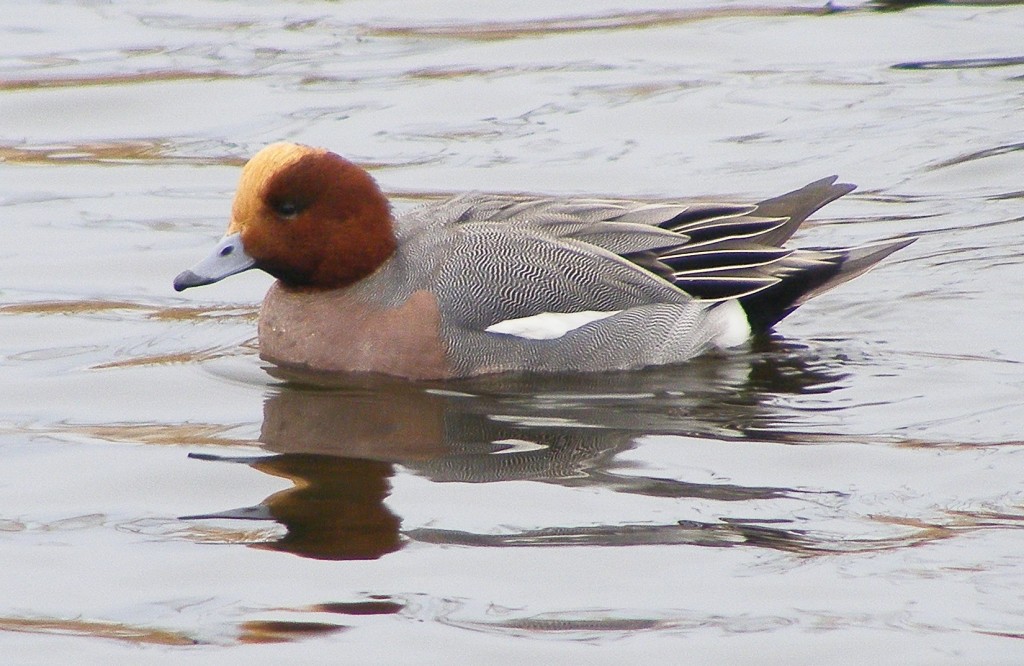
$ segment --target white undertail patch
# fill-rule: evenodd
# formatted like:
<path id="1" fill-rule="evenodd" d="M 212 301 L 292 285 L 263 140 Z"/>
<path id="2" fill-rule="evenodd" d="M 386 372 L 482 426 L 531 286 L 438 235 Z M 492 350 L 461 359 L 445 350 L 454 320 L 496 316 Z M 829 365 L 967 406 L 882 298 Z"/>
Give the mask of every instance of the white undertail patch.
<path id="1" fill-rule="evenodd" d="M 748 340 L 752 333 L 748 317 L 738 300 L 733 299 L 721 302 L 714 307 L 710 314 L 718 318 L 718 332 L 713 340 L 713 344 L 721 349 L 739 346 Z"/>
<path id="2" fill-rule="evenodd" d="M 530 316 L 500 321 L 486 328 L 485 332 L 498 333 L 534 340 L 545 340 L 556 339 L 591 322 L 598 321 L 617 314 L 620 310 L 614 311 L 587 311 L 564 313 L 542 313 Z"/>

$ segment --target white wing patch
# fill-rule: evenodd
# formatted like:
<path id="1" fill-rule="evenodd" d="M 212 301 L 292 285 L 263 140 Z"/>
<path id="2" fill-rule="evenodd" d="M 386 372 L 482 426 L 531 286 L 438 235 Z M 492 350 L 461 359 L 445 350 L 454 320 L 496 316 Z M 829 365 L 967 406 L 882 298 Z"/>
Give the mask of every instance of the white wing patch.
<path id="1" fill-rule="evenodd" d="M 539 450 L 548 449 L 547 445 L 540 444 L 532 441 L 519 439 L 504 439 L 491 442 L 496 445 L 501 445 L 501 449 L 491 452 L 492 455 L 501 455 L 513 453 L 521 453 Z"/>
<path id="2" fill-rule="evenodd" d="M 615 311 L 585 311 L 565 313 L 541 313 L 536 315 L 500 321 L 486 328 L 486 332 L 506 334 L 533 340 L 549 340 L 558 338 L 589 323 L 601 320 L 621 312 L 620 309 Z"/>

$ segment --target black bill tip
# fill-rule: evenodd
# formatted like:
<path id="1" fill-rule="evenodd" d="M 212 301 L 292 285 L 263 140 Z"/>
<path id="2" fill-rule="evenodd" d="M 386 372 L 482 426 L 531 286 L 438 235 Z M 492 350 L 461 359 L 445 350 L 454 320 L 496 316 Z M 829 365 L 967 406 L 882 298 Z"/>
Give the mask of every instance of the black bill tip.
<path id="1" fill-rule="evenodd" d="M 180 292 L 188 288 L 209 284 L 215 281 L 209 278 L 201 276 L 190 270 L 186 270 L 176 276 L 173 282 L 173 286 L 176 291 Z"/>

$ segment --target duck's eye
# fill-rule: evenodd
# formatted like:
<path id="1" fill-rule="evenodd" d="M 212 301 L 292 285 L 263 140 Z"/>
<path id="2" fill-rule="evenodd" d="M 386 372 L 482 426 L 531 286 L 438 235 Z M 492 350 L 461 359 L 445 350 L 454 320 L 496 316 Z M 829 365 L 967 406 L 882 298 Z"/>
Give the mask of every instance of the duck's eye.
<path id="1" fill-rule="evenodd" d="M 301 211 L 301 207 L 297 202 L 287 199 L 283 199 L 271 202 L 271 207 L 278 216 L 287 219 L 294 219 Z"/>

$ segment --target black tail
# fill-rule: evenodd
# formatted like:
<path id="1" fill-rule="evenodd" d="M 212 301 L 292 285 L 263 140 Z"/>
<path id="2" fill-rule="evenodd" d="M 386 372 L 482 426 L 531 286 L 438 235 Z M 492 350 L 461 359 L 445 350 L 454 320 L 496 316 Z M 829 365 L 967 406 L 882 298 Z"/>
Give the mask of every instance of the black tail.
<path id="1" fill-rule="evenodd" d="M 760 202 L 754 206 L 721 206 L 693 209 L 661 225 L 687 236 L 690 242 L 659 254 L 656 261 L 670 270 L 666 276 L 683 290 L 699 298 L 714 300 L 739 299 L 755 332 L 768 330 L 787 315 L 809 299 L 865 272 L 888 255 L 912 243 L 914 238 L 885 241 L 854 248 L 789 249 L 781 247 L 813 212 L 855 189 L 854 184 L 836 183 L 837 177 L 833 176 L 812 183 L 792 192 Z"/>
<path id="2" fill-rule="evenodd" d="M 779 279 L 777 283 L 738 299 L 746 313 L 753 332 L 766 331 L 808 300 L 864 273 L 890 254 L 914 242 L 915 238 L 909 238 L 875 243 L 858 247 L 841 249 L 818 249 L 796 250 L 776 266 L 772 271 Z"/>

